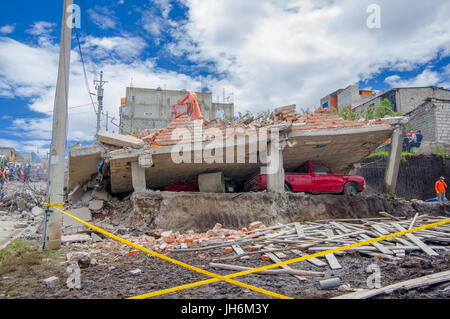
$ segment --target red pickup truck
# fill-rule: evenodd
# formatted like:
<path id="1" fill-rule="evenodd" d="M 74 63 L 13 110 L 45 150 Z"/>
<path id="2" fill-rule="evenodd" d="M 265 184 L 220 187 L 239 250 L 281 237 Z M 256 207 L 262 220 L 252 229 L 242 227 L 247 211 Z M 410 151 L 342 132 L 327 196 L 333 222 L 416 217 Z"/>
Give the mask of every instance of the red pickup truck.
<path id="1" fill-rule="evenodd" d="M 285 187 L 286 191 L 317 193 L 333 193 L 356 194 L 364 190 L 364 177 L 353 175 L 342 175 L 334 174 L 327 166 L 320 162 L 312 161 L 308 161 L 292 172 L 285 172 Z M 267 185 L 267 174 L 258 174 L 245 183 L 245 191 L 256 191 L 266 189 Z"/>

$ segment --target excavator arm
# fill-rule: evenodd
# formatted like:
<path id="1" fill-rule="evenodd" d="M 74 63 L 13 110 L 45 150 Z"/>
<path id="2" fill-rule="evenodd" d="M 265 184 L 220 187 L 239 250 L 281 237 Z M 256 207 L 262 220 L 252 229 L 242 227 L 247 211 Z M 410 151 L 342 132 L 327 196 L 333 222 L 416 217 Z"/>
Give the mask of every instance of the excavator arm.
<path id="1" fill-rule="evenodd" d="M 188 92 L 185 97 L 172 107 L 172 109 L 170 121 L 174 121 L 177 118 L 181 116 L 186 114 L 194 120 L 202 120 L 203 118 L 202 112 L 199 103 L 197 96 L 194 92 Z"/>

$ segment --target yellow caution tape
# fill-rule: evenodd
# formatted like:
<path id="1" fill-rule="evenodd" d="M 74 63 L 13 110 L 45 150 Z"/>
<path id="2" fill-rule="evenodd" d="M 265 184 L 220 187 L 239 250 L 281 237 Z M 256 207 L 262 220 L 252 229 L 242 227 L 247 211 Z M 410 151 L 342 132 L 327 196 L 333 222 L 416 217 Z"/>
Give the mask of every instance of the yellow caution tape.
<path id="1" fill-rule="evenodd" d="M 115 240 L 139 250 L 172 263 L 186 268 L 211 277 L 214 277 L 216 281 L 222 280 L 227 282 L 233 284 L 265 294 L 274 297 L 282 299 L 292 299 L 292 298 L 276 293 L 260 288 L 249 285 L 226 277 L 218 275 L 202 269 L 174 259 L 161 254 L 157 253 L 146 248 L 124 239 L 108 232 L 102 229 L 72 215 L 56 207 L 58 206 L 62 206 L 62 204 L 55 204 L 50 202 L 45 205 L 49 206 L 71 218 Z M 192 287 L 196 286 L 192 283 Z"/>
<path id="2" fill-rule="evenodd" d="M 386 235 L 376 238 L 345 246 L 312 254 L 278 263 L 231 274 L 224 276 L 227 279 L 245 275 L 258 272 L 260 271 L 278 267 L 306 260 L 317 257 L 320 257 L 332 253 L 347 250 L 353 248 L 396 237 L 401 236 L 418 231 L 427 229 L 443 225 L 450 223 L 450 218 L 442 221 L 395 233 Z M 206 280 L 170 288 L 132 297 L 131 299 L 144 299 L 177 291 L 199 286 L 219 281 L 219 279 L 214 278 L 212 279 Z"/>

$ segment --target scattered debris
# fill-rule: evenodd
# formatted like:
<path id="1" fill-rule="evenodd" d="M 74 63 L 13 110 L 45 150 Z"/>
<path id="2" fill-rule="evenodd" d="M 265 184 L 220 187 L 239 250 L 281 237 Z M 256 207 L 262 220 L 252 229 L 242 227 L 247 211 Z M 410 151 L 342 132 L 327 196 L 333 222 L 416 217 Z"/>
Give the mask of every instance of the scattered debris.
<path id="1" fill-rule="evenodd" d="M 59 281 L 59 278 L 55 276 L 53 276 L 44 280 L 44 285 L 48 288 L 54 288 L 58 285 Z"/>
<path id="2" fill-rule="evenodd" d="M 136 276 L 140 275 L 142 272 L 142 270 L 140 269 L 134 269 L 136 270 L 131 270 L 130 273 L 131 275 Z"/>

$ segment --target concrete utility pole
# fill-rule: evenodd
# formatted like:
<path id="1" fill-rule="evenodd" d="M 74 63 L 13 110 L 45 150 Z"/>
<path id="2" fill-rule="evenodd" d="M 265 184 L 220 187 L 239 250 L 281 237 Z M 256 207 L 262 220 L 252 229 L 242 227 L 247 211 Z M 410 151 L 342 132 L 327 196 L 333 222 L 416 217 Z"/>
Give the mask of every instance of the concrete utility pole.
<path id="1" fill-rule="evenodd" d="M 97 117 L 97 124 L 96 133 L 98 133 L 100 129 L 100 122 L 103 106 L 103 92 L 104 94 L 103 85 L 105 83 L 107 83 L 107 81 L 103 81 L 103 71 L 100 71 L 100 80 L 94 80 L 94 84 L 96 84 L 98 104 Z"/>
<path id="2" fill-rule="evenodd" d="M 63 14 L 61 30 L 60 51 L 58 73 L 56 88 L 54 109 L 53 114 L 52 139 L 49 166 L 49 178 L 47 192 L 47 200 L 49 195 L 54 203 L 63 203 L 64 195 L 64 171 L 67 125 L 67 110 L 69 85 L 71 38 L 72 32 L 72 21 L 73 15 L 72 11 L 73 5 L 73 0 L 64 0 L 63 9 Z M 50 208 L 48 221 L 45 225 L 44 249 L 60 249 L 61 242 L 62 215 L 58 212 L 52 212 Z"/>

